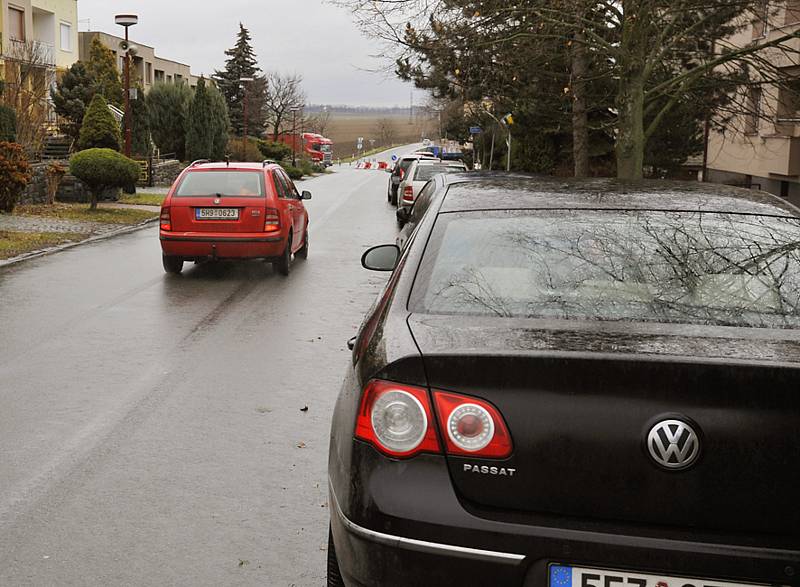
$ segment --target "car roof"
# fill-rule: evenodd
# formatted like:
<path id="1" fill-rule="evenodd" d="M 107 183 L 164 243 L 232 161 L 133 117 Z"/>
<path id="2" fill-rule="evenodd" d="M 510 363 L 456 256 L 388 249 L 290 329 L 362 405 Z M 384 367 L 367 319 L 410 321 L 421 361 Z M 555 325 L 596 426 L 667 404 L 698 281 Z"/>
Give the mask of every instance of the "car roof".
<path id="1" fill-rule="evenodd" d="M 440 212 L 518 209 L 593 209 L 687 211 L 697 211 L 789 217 L 800 217 L 800 210 L 785 200 L 766 192 L 717 184 L 682 181 L 655 180 L 625 181 L 613 179 L 568 179 L 545 177 L 518 173 L 473 172 L 446 176 L 444 185 L 449 186 Z"/>
<path id="2" fill-rule="evenodd" d="M 239 170 L 257 170 L 281 168 L 279 164 L 272 162 L 233 162 L 227 163 L 223 161 L 221 162 L 200 162 L 192 164 L 188 168 L 189 171 L 194 170 L 230 170 L 234 171 Z"/>

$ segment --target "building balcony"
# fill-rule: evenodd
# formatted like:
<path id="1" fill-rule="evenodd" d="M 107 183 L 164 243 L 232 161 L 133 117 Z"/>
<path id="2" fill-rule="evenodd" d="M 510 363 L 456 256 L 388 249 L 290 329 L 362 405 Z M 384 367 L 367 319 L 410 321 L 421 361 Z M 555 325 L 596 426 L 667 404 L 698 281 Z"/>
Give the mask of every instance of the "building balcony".
<path id="1" fill-rule="evenodd" d="M 765 154 L 765 158 L 769 163 L 769 173 L 774 175 L 785 176 L 800 176 L 800 136 L 773 135 L 764 137 Z M 797 126 L 795 125 L 795 133 L 797 133 Z"/>
<path id="2" fill-rule="evenodd" d="M 9 60 L 19 61 L 31 65 L 36 65 L 47 68 L 55 67 L 56 62 L 55 57 L 55 46 L 51 43 L 35 40 L 26 40 L 10 39 L 5 45 L 5 51 L 3 57 Z"/>

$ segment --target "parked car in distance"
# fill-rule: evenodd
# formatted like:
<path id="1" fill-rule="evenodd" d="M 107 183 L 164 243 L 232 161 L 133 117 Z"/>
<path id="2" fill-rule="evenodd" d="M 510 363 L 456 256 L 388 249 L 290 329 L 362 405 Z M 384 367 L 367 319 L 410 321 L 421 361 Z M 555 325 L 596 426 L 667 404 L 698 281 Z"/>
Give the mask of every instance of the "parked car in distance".
<path id="1" fill-rule="evenodd" d="M 398 204 L 398 187 L 413 162 L 422 159 L 434 159 L 433 155 L 427 153 L 413 153 L 405 155 L 399 158 L 395 164 L 390 175 L 389 184 L 387 192 L 387 196 L 388 202 L 394 205 Z"/>
<path id="2" fill-rule="evenodd" d="M 160 238 L 164 270 L 170 273 L 180 273 L 185 262 L 224 259 L 264 259 L 273 263 L 276 270 L 285 276 L 289 274 L 293 255 L 305 259 L 309 253 L 308 216 L 303 200 L 312 199 L 308 191 L 300 193 L 281 166 L 268 161 L 261 163 L 216 163 L 198 161 L 189 166 L 174 183 L 162 205 L 160 223 Z"/>
<path id="3" fill-rule="evenodd" d="M 404 250 L 390 244 L 368 250 L 361 259 L 367 269 L 393 272 L 353 343 L 353 356 L 333 413 L 328 467 L 331 525 L 328 554 L 328 585 L 562 587 L 800 586 L 800 211 L 778 197 L 749 190 L 697 183 L 554 180 L 498 174 L 451 176 L 434 192 Z"/>
<path id="4" fill-rule="evenodd" d="M 428 181 L 438 174 L 442 174 L 463 173 L 468 171 L 467 167 L 462 163 L 458 162 L 446 162 L 436 159 L 429 160 L 423 159 L 412 162 L 398 186 L 398 193 L 399 197 L 398 202 L 398 207 L 409 207 L 413 205 L 417 196 Z"/>

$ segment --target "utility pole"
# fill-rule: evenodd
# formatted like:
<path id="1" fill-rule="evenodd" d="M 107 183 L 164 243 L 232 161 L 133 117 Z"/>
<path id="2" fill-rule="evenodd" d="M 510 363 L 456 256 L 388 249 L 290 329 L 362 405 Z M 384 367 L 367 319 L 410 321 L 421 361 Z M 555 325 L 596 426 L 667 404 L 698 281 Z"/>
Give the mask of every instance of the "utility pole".
<path id="1" fill-rule="evenodd" d="M 297 113 L 299 109 L 297 107 L 293 107 L 291 110 L 293 116 L 292 135 L 292 147 L 293 151 L 292 164 L 293 167 L 296 167 L 297 145 L 297 134 L 296 121 Z"/>
<path id="2" fill-rule="evenodd" d="M 254 81 L 254 78 L 240 77 L 240 82 L 242 86 L 244 94 L 243 95 L 243 151 L 242 153 L 243 159 L 247 159 L 248 131 L 248 82 Z"/>

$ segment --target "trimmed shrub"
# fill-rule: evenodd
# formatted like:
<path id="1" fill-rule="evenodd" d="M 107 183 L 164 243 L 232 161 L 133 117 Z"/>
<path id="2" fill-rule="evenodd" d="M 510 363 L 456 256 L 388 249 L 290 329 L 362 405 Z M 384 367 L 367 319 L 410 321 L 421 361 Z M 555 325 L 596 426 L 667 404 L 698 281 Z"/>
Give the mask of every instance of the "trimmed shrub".
<path id="1" fill-rule="evenodd" d="M 31 178 L 31 168 L 24 150 L 21 145 L 9 142 L 0 142 L 0 211 L 9 213 L 13 211 L 21 195 L 27 186 Z"/>
<path id="2" fill-rule="evenodd" d="M 227 147 L 227 153 L 231 155 L 231 160 L 242 162 L 259 162 L 264 159 L 257 145 L 257 141 L 251 138 L 247 140 L 246 147 L 242 138 L 233 138 L 229 140 Z"/>
<path id="3" fill-rule="evenodd" d="M 13 109 L 3 105 L 0 105 L 0 141 L 5 142 L 16 142 L 16 115 Z"/>
<path id="4" fill-rule="evenodd" d="M 80 132 L 79 149 L 107 148 L 119 151 L 121 139 L 120 127 L 109 109 L 106 100 L 99 93 L 94 96 L 83 120 Z"/>
<path id="5" fill-rule="evenodd" d="M 270 141 L 258 140 L 258 147 L 264 159 L 271 159 L 279 162 L 281 161 L 290 159 L 292 155 L 292 150 L 290 146 L 283 143 Z"/>
<path id="6" fill-rule="evenodd" d="M 281 165 L 286 172 L 289 177 L 293 180 L 298 180 L 302 179 L 303 175 L 304 175 L 302 170 L 296 167 L 289 165 Z"/>
<path id="7" fill-rule="evenodd" d="M 88 149 L 73 155 L 70 161 L 70 173 L 82 181 L 89 187 L 91 194 L 90 209 L 96 209 L 99 196 L 105 189 L 120 188 L 135 184 L 139 177 L 140 167 L 138 163 L 111 149 Z"/>

